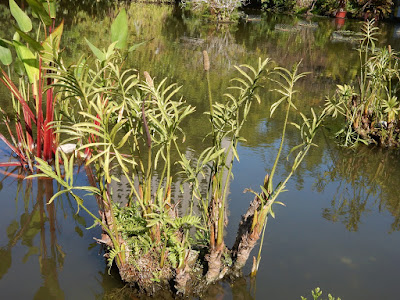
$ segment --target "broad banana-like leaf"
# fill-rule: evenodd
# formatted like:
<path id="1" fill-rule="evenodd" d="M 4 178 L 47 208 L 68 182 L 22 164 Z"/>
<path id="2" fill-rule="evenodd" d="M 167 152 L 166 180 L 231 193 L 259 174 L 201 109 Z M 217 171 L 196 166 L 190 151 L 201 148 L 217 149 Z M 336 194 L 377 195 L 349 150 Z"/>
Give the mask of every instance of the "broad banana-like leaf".
<path id="1" fill-rule="evenodd" d="M 112 42 L 117 42 L 116 46 L 114 46 L 118 49 L 125 49 L 127 48 L 128 28 L 128 21 L 127 17 L 126 10 L 123 8 L 113 22 L 111 26 L 111 38 Z"/>
<path id="2" fill-rule="evenodd" d="M 36 0 L 26 0 L 29 5 L 34 13 L 39 17 L 46 26 L 50 26 L 52 24 L 52 20 L 48 11 L 49 10 L 46 10 L 44 6 L 40 1 Z"/>
<path id="3" fill-rule="evenodd" d="M 39 76 L 39 65 L 38 61 L 36 57 L 32 52 L 31 50 L 21 43 L 17 41 L 13 41 L 14 46 L 16 50 L 17 55 L 21 61 L 22 61 L 30 83 L 33 84 L 38 80 Z"/>
<path id="4" fill-rule="evenodd" d="M 28 32 L 32 30 L 32 24 L 31 20 L 25 12 L 18 6 L 14 0 L 9 0 L 9 5 L 12 16 L 14 17 L 17 22 L 20 29 L 24 32 Z"/>
<path id="5" fill-rule="evenodd" d="M 37 41 L 31 37 L 27 34 L 20 30 L 19 28 L 15 27 L 16 30 L 21 38 L 29 45 L 30 49 L 32 49 L 37 52 L 39 52 L 43 50 L 43 48 L 41 44 Z"/>
<path id="6" fill-rule="evenodd" d="M 12 57 L 10 49 L 9 49 L 7 44 L 4 40 L 0 39 L 0 60 L 2 64 L 6 65 L 10 65 L 12 62 Z"/>

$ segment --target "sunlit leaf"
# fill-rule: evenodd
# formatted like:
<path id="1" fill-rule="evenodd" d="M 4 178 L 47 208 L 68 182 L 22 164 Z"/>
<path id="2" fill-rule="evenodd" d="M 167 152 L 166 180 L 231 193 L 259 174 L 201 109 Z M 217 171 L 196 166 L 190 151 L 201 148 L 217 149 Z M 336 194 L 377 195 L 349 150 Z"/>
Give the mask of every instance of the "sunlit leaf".
<path id="1" fill-rule="evenodd" d="M 42 57 L 47 60 L 51 62 L 54 58 L 54 52 L 56 52 L 59 50 L 61 38 L 63 31 L 64 21 L 62 21 L 60 25 L 48 36 L 42 44 L 43 48 L 43 52 Z"/>
<path id="2" fill-rule="evenodd" d="M 22 61 L 30 83 L 32 84 L 36 82 L 38 80 L 39 76 L 39 65 L 38 61 L 36 57 L 32 52 L 31 50 L 21 43 L 16 41 L 13 41 L 13 43 L 17 53 L 17 55 L 21 61 Z"/>
<path id="3" fill-rule="evenodd" d="M 10 65 L 12 62 L 12 55 L 10 49 L 8 48 L 8 44 L 1 39 L 0 40 L 0 60 L 2 64 L 6 65 Z"/>
<path id="4" fill-rule="evenodd" d="M 39 15 L 39 17 L 46 26 L 48 26 L 52 25 L 52 19 L 51 19 L 49 14 L 44 7 L 40 1 L 41 0 L 26 0 L 33 12 L 35 12 L 38 17 Z"/>
<path id="5" fill-rule="evenodd" d="M 123 8 L 113 22 L 111 26 L 111 38 L 112 42 L 117 42 L 116 46 L 114 46 L 118 49 L 125 49 L 127 48 L 128 28 L 128 20 L 126 12 L 127 11 Z"/>
<path id="6" fill-rule="evenodd" d="M 9 0 L 9 5 L 12 16 L 15 18 L 20 29 L 24 32 L 28 32 L 32 30 L 32 24 L 31 20 L 27 14 L 18 6 L 14 0 Z"/>
<path id="7" fill-rule="evenodd" d="M 15 28 L 21 38 L 29 45 L 30 49 L 32 49 L 36 51 L 37 52 L 39 52 L 43 50 L 43 48 L 41 44 L 27 34 L 22 31 L 16 27 Z"/>
<path id="8" fill-rule="evenodd" d="M 96 57 L 98 59 L 102 62 L 106 60 L 106 53 L 105 53 L 99 49 L 91 43 L 85 38 L 85 40 L 88 45 L 92 51 L 93 53 Z"/>

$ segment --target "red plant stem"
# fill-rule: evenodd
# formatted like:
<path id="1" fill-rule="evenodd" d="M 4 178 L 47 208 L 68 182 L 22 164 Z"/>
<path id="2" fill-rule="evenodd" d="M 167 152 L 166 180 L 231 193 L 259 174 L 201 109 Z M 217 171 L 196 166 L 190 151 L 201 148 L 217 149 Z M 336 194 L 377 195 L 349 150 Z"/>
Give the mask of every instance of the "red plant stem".
<path id="1" fill-rule="evenodd" d="M 19 119 L 16 122 L 15 126 L 16 130 L 17 137 L 19 145 L 17 146 L 20 148 L 21 148 L 23 144 L 25 141 L 24 142 L 24 137 L 23 133 L 22 126 Z"/>
<path id="2" fill-rule="evenodd" d="M 9 123 L 10 122 L 8 118 L 4 122 L 6 126 L 12 141 L 14 144 L 13 146 L 1 133 L 1 138 L 10 148 L 13 151 L 19 156 L 21 160 L 24 160 L 25 157 L 23 155 L 15 146 L 17 145 L 17 141 L 16 141 L 13 133 L 11 130 Z M 19 120 L 15 121 L 18 122 L 18 121 Z M 20 139 L 19 142 L 21 142 Z M 18 136 L 17 138 L 19 138 Z M 18 132 L 17 133 L 18 135 Z"/>
<path id="3" fill-rule="evenodd" d="M 5 72 L 2 70 L 3 75 L 5 79 L 1 78 L 0 79 L 4 84 L 14 95 L 20 102 L 26 112 L 36 125 L 37 123 L 35 116 L 24 99 L 23 98 L 14 84 Z"/>
<path id="4" fill-rule="evenodd" d="M 7 144 L 7 145 L 20 159 L 24 160 L 24 155 L 15 147 L 1 134 L 0 133 L 0 138 L 3 142 Z"/>
<path id="5" fill-rule="evenodd" d="M 53 121 L 54 108 L 53 101 L 53 88 L 51 88 L 47 90 L 46 108 L 46 118 L 44 124 L 44 146 L 43 155 L 45 160 L 49 160 L 52 156 L 53 150 L 53 131 L 49 123 Z"/>
<path id="6" fill-rule="evenodd" d="M 29 151 L 33 151 L 32 150 L 34 146 L 33 135 L 32 128 L 32 124 L 31 119 L 26 111 L 23 106 L 23 113 L 25 124 L 26 141 Z M 28 97 L 27 102 L 29 102 L 29 98 Z M 29 91 L 28 94 L 29 96 Z"/>
<path id="7" fill-rule="evenodd" d="M 36 100 L 36 105 L 37 125 L 37 142 L 36 140 L 37 146 L 37 154 L 36 152 L 37 157 L 41 158 L 42 138 L 43 129 L 42 127 L 43 121 L 42 100 L 42 84 L 43 84 L 41 76 L 42 74 L 42 60 L 40 57 L 39 62 L 39 71 L 38 90 L 38 94 Z"/>
<path id="8" fill-rule="evenodd" d="M 27 142 L 29 148 L 33 145 L 32 130 L 32 125 L 31 121 L 32 119 L 36 125 L 36 120 L 34 115 L 30 109 L 27 103 L 23 98 L 14 84 L 5 72 L 2 70 L 3 75 L 5 79 L 1 78 L 0 79 L 0 80 L 17 98 L 20 102 L 22 106 L 23 113 L 25 122 L 26 130 Z M 17 135 L 20 142 L 22 139 L 23 134 L 22 127 L 21 128 L 21 135 Z"/>
<path id="9" fill-rule="evenodd" d="M 49 88 L 46 93 L 46 117 L 44 122 L 43 131 L 44 138 L 43 145 L 43 159 L 49 161 L 52 157 L 52 155 L 55 150 L 54 144 L 53 129 L 49 125 L 54 119 L 54 104 L 55 98 L 53 94 L 53 88 Z M 53 26 L 49 26 L 48 31 L 49 36 L 54 29 L 54 19 L 53 21 Z M 49 86 L 53 83 L 51 78 L 47 78 L 47 86 Z"/>
<path id="10" fill-rule="evenodd" d="M 18 167 L 26 165 L 20 162 L 0 162 L 0 167 L 11 167 L 15 166 Z"/>

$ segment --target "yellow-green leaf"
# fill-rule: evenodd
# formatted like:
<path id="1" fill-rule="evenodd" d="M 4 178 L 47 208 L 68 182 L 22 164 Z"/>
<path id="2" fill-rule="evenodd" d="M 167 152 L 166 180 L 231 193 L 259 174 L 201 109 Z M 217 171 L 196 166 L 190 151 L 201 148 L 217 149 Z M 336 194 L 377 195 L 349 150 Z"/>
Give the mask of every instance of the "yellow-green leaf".
<path id="1" fill-rule="evenodd" d="M 128 21 L 127 17 L 126 10 L 123 8 L 113 22 L 111 26 L 111 38 L 112 42 L 117 42 L 116 46 L 114 46 L 118 49 L 126 49 L 127 45 L 128 31 Z"/>
<path id="2" fill-rule="evenodd" d="M 2 64 L 6 65 L 10 65 L 12 62 L 12 55 L 10 50 L 8 47 L 7 43 L 5 43 L 1 38 L 0 40 L 0 60 Z"/>
<path id="3" fill-rule="evenodd" d="M 62 21 L 60 25 L 48 36 L 42 44 L 43 48 L 43 56 L 42 54 L 43 59 L 50 61 L 52 61 L 54 57 L 54 53 L 59 50 L 61 37 L 63 33 L 63 31 L 64 21 Z"/>
<path id="4" fill-rule="evenodd" d="M 39 66 L 38 61 L 36 57 L 32 52 L 31 50 L 21 43 L 16 41 L 13 41 L 13 43 L 17 53 L 17 55 L 23 63 L 25 69 L 28 76 L 29 81 L 31 84 L 36 83 L 39 77 Z"/>
<path id="5" fill-rule="evenodd" d="M 9 5 L 12 16 L 15 18 L 20 29 L 24 32 L 28 32 L 32 30 L 32 23 L 30 19 L 26 13 L 18 6 L 14 0 L 9 0 Z"/>

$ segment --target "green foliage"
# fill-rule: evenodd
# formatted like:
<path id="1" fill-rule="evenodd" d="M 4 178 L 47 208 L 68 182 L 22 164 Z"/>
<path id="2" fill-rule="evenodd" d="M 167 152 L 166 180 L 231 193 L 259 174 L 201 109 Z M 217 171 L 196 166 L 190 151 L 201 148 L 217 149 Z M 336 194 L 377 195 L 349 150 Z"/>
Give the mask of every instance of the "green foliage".
<path id="1" fill-rule="evenodd" d="M 12 62 L 12 55 L 7 43 L 1 39 L 0 40 L 0 60 L 2 64 L 6 65 L 10 65 Z"/>
<path id="2" fill-rule="evenodd" d="M 284 0 L 262 0 L 261 2 L 263 5 L 264 9 L 268 10 L 279 11 L 293 11 L 296 5 L 296 0 L 292 0 L 288 1 Z"/>
<path id="3" fill-rule="evenodd" d="M 28 32 L 32 30 L 32 23 L 28 15 L 18 6 L 14 0 L 9 0 L 9 4 L 11 13 L 12 15 L 16 20 L 20 29 L 24 32 Z"/>
<path id="4" fill-rule="evenodd" d="M 339 9 L 343 9 L 352 15 L 357 17 L 378 18 L 388 18 L 392 12 L 393 6 L 394 4 L 392 0 L 346 0 L 342 1 L 330 0 L 318 0 L 315 6 L 315 10 L 323 14 L 334 15 Z"/>
<path id="5" fill-rule="evenodd" d="M 316 300 L 317 300 L 321 297 L 323 293 L 321 289 L 318 287 L 311 291 L 313 299 Z M 334 297 L 330 294 L 328 294 L 328 300 L 341 300 L 341 298 L 336 298 Z M 301 300 L 306 300 L 308 299 L 302 296 L 301 295 Z"/>
<path id="6" fill-rule="evenodd" d="M 0 68 L 2 74 L 0 80 L 10 91 L 12 102 L 12 112 L 10 116 L 1 111 L 8 131 L 10 142 L 1 133 L 0 136 L 17 156 L 22 166 L 26 167 L 33 171 L 32 156 L 36 155 L 47 160 L 51 159 L 55 150 L 57 138 L 48 124 L 53 120 L 54 99 L 51 86 L 52 80 L 44 80 L 48 72 L 47 68 L 58 55 L 61 36 L 63 31 L 63 23 L 55 29 L 53 19 L 55 15 L 54 9 L 55 2 L 49 0 L 45 1 L 31 0 L 27 1 L 33 18 L 39 18 L 41 22 L 35 30 L 35 37 L 29 35 L 33 28 L 31 19 L 26 12 L 19 7 L 14 0 L 9 0 L 11 14 L 19 26 L 14 25 L 16 31 L 11 40 L 0 39 L 0 61 L 7 66 L 8 73 Z M 15 50 L 16 55 L 14 66 L 19 76 L 18 81 L 11 75 L 10 68 L 13 57 L 10 50 Z"/>
<path id="7" fill-rule="evenodd" d="M 384 146 L 395 146 L 399 145 L 398 111 L 400 110 L 400 104 L 397 99 L 398 87 L 397 83 L 400 77 L 399 66 L 396 56 L 396 52 L 389 46 L 386 48 L 377 48 L 376 45 L 378 32 L 378 28 L 374 26 L 374 20 L 364 23 L 362 30 L 362 38 L 358 49 L 361 67 L 360 66 L 359 81 L 358 86 L 344 85 L 339 85 L 334 96 L 327 97 L 325 105 L 326 112 L 334 117 L 341 115 L 345 118 L 345 125 L 338 133 L 342 140 L 343 146 L 353 146 L 360 142 L 367 144 L 375 143 Z"/>
<path id="8" fill-rule="evenodd" d="M 393 6 L 394 4 L 392 0 L 344 0 L 340 1 L 334 0 L 313 0 L 307 1 L 292 0 L 288 1 L 280 0 L 261 0 L 265 10 L 282 11 L 286 11 L 298 13 L 302 13 L 306 11 L 312 10 L 313 13 L 335 16 L 338 11 L 342 10 L 346 11 L 349 15 L 357 17 L 377 18 L 378 19 L 388 18 L 392 12 Z"/>
<path id="9" fill-rule="evenodd" d="M 238 9 L 243 6 L 247 4 L 247 0 L 208 0 L 204 1 L 200 0 L 188 0 L 186 1 L 182 1 L 181 4 L 183 7 L 191 11 L 196 15 L 208 18 L 209 20 L 216 21 L 228 22 L 237 21 L 239 17 Z"/>
<path id="10" fill-rule="evenodd" d="M 261 243 L 259 249 L 257 258 L 252 269 L 251 275 L 255 277 L 261 259 L 261 255 L 268 217 L 270 215 L 275 219 L 275 214 L 272 208 L 274 204 L 285 205 L 277 200 L 278 196 L 285 191 L 286 185 L 305 157 L 307 153 L 312 146 L 316 146 L 313 142 L 316 132 L 326 115 L 324 111 L 318 116 L 311 108 L 312 118 L 310 119 L 300 112 L 303 124 L 290 123 L 299 130 L 302 141 L 299 145 L 295 146 L 290 150 L 289 154 L 297 153 L 292 163 L 291 171 L 274 187 L 273 179 L 280 161 L 280 159 L 284 145 L 287 126 L 289 124 L 289 115 L 292 110 L 298 110 L 294 104 L 294 96 L 297 92 L 294 88 L 297 81 L 306 75 L 306 73 L 298 73 L 299 64 L 295 64 L 292 71 L 279 67 L 275 67 L 274 73 L 278 77 L 270 79 L 280 88 L 273 90 L 281 96 L 278 100 L 271 105 L 271 117 L 279 106 L 285 106 L 285 116 L 279 148 L 272 168 L 270 174 L 266 175 L 263 186 L 260 186 L 261 191 L 260 193 L 250 190 L 256 197 L 258 203 L 258 207 L 254 214 L 252 224 L 249 233 L 253 235 L 261 235 Z"/>
<path id="11" fill-rule="evenodd" d="M 274 216 L 272 205 L 310 148 L 321 119 L 312 109 L 312 119 L 300 114 L 303 124 L 294 124 L 300 131 L 302 142 L 291 151 L 295 153 L 292 170 L 286 178 L 273 187 L 273 179 L 283 150 L 289 111 L 298 110 L 293 101 L 295 83 L 306 74 L 298 72 L 298 64 L 291 71 L 278 67 L 274 68 L 270 59 L 259 60 L 256 67 L 246 64 L 236 67 L 237 76 L 233 79 L 222 100 L 215 102 L 209 92 L 209 111 L 210 131 L 204 139 L 205 149 L 196 157 L 189 157 L 188 152 L 182 150 L 186 136 L 182 126 L 183 122 L 194 113 L 195 109 L 180 96 L 180 87 L 175 84 L 169 84 L 167 78 L 157 82 L 145 71 L 143 79 L 135 69 L 124 69 L 127 45 L 117 45 L 126 39 L 127 15 L 123 9 L 112 25 L 111 44 L 103 50 L 86 40 L 92 55 L 83 57 L 67 67 L 57 50 L 61 39 L 62 25 L 46 38 L 42 51 L 46 54 L 42 58 L 53 62 L 46 69 L 48 78 L 55 82 L 51 87 L 57 95 L 58 102 L 54 119 L 51 123 L 52 129 L 60 138 L 62 146 L 73 143 L 75 151 L 68 156 L 60 149 L 55 152 L 54 168 L 43 159 L 37 158 L 38 169 L 42 172 L 33 177 L 49 177 L 57 181 L 62 189 L 53 195 L 49 202 L 66 193 L 72 194 L 79 208 L 86 211 L 111 239 L 99 240 L 109 246 L 108 261 L 109 266 L 115 260 L 122 273 L 127 263 L 134 266 L 129 272 L 141 272 L 144 264 L 152 275 L 151 283 L 169 280 L 171 275 L 185 271 L 190 254 L 202 252 L 203 257 L 217 253 L 218 260 L 224 268 L 233 268 L 236 259 L 223 243 L 226 223 L 226 207 L 234 160 L 239 160 L 238 145 L 245 139 L 241 131 L 249 117 L 253 103 L 262 101 L 257 92 L 267 76 L 279 87 L 275 90 L 281 98 L 271 107 L 271 114 L 285 106 L 286 115 L 281 143 L 269 180 L 261 188 L 260 197 L 262 204 L 258 211 L 257 235 L 264 234 L 267 215 Z M 182 211 L 173 196 L 174 182 L 190 182 L 189 209 Z M 76 186 L 73 164 L 79 159 L 83 159 L 86 165 L 90 186 Z M 100 218 L 89 211 L 83 197 L 78 195 L 82 190 L 96 198 L 100 207 Z M 123 205 L 118 205 L 112 193 L 119 182 L 127 186 L 128 192 Z M 213 280 L 224 276 L 223 269 L 216 268 L 217 273 Z M 215 261 L 209 260 L 209 271 Z M 199 201 L 199 212 L 194 201 Z"/>
<path id="12" fill-rule="evenodd" d="M 126 12 L 127 11 L 123 8 L 115 19 L 111 26 L 111 41 L 113 42 L 117 42 L 116 46 L 114 46 L 118 49 L 124 49 L 127 47 L 128 29 L 128 20 Z"/>

